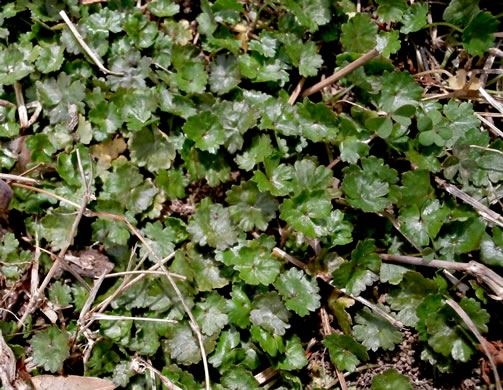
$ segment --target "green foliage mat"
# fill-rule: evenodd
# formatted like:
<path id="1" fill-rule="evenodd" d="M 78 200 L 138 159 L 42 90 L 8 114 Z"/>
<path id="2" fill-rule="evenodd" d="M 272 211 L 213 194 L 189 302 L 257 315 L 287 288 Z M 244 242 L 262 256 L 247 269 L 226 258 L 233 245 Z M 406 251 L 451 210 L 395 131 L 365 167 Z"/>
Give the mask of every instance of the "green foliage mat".
<path id="1" fill-rule="evenodd" d="M 208 375 L 213 389 L 258 389 L 264 383 L 260 373 L 272 367 L 271 389 L 324 388 L 342 373 L 352 373 L 402 342 L 401 325 L 419 334 L 418 355 L 436 372 L 469 372 L 482 356 L 478 333 L 497 341 L 502 323 L 494 298 L 499 293 L 476 274 L 387 262 L 382 254 L 416 257 L 424 265 L 434 258 L 465 265 L 473 260 L 499 272 L 503 262 L 503 220 L 500 201 L 503 185 L 503 139 L 487 130 L 476 112 L 496 110 L 501 89 L 501 76 L 481 70 L 501 66 L 501 56 L 486 62 L 488 50 L 498 45 L 501 16 L 480 7 L 478 0 L 425 1 L 381 0 L 357 8 L 351 0 L 177 1 L 110 0 L 105 2 L 21 0 L 0 5 L 0 169 L 13 191 L 8 210 L 3 210 L 0 251 L 1 290 L 0 331 L 18 358 L 30 361 L 31 375 L 50 373 L 96 376 L 132 390 L 162 385 L 191 390 L 209 388 Z M 113 272 L 138 271 L 101 280 L 99 289 L 89 299 L 90 273 L 103 265 L 84 262 L 83 252 L 92 247 L 114 265 Z M 304 98 L 297 92 L 366 55 L 371 58 L 319 93 Z M 412 389 L 414 378 L 391 368 L 374 377 L 371 389 Z M 46 275 L 61 250 L 73 273 L 58 270 L 43 288 L 40 302 L 29 295 Z M 92 194 L 73 237 L 77 210 L 87 190 Z M 138 358 L 155 368 L 154 375 L 134 368 Z M 480 79 L 493 100 L 477 100 Z M 26 171 L 35 182 L 19 181 L 19 175 Z M 320 368 L 316 355 L 333 364 Z M 319 314 L 328 310 L 333 316 L 320 322 Z M 123 285 L 148 269 L 134 284 Z M 462 71 L 474 71 L 468 83 Z M 0 186 L 7 204 L 11 194 Z M 503 123 L 496 116 L 492 131 Z M 24 320 L 21 328 L 14 315 Z"/>

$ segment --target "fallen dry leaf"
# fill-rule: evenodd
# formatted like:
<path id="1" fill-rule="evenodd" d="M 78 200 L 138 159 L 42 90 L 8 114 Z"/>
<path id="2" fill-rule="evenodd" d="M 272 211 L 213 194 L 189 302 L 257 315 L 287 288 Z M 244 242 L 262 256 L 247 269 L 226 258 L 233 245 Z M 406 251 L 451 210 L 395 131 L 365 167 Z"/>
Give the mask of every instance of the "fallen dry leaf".
<path id="1" fill-rule="evenodd" d="M 63 376 L 42 375 L 31 378 L 35 390 L 112 390 L 118 387 L 108 380 L 93 377 L 73 376 Z"/>

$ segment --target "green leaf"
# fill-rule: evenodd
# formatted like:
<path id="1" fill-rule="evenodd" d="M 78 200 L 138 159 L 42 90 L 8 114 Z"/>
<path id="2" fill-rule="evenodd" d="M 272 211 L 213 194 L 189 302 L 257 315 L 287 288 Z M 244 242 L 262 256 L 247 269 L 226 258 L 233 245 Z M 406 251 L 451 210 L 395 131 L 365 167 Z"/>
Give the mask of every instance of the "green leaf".
<path id="1" fill-rule="evenodd" d="M 174 15 L 178 13 L 180 9 L 180 6 L 171 0 L 158 0 L 148 3 L 147 7 L 150 12 L 154 15 L 160 17 L 169 17 Z"/>
<path id="2" fill-rule="evenodd" d="M 388 320 L 373 312 L 366 308 L 365 308 L 357 314 L 355 318 L 356 325 L 353 328 L 354 337 L 366 347 L 374 351 L 380 348 L 387 350 L 393 350 L 402 340 L 402 335 Z"/>
<path id="3" fill-rule="evenodd" d="M 170 355 L 172 359 L 176 360 L 177 363 L 184 365 L 189 365 L 198 363 L 201 359 L 201 356 L 198 342 L 187 323 L 179 322 L 170 330 L 166 345 L 167 345 L 167 351 Z"/>
<path id="4" fill-rule="evenodd" d="M 378 100 L 378 105 L 380 109 L 386 112 L 393 112 L 406 105 L 416 106 L 418 104 L 424 90 L 415 82 L 413 76 L 406 72 L 385 72 L 381 77 L 382 86 Z"/>
<path id="5" fill-rule="evenodd" d="M 371 390 L 412 390 L 413 387 L 408 377 L 399 373 L 399 372 L 394 369 L 389 369 L 380 374 L 375 376 L 372 381 Z"/>
<path id="6" fill-rule="evenodd" d="M 435 244 L 437 247 L 442 248 L 441 251 L 445 253 L 452 253 L 461 254 L 470 252 L 479 248 L 485 228 L 485 224 L 478 218 L 471 218 L 464 222 L 456 221 L 448 224 L 445 233 L 438 238 Z"/>
<path id="7" fill-rule="evenodd" d="M 128 35 L 128 36 L 137 48 L 147 48 L 152 46 L 158 33 L 158 29 L 155 23 L 148 21 L 147 17 L 141 12 L 130 13 L 132 12 L 126 14 L 123 26 L 124 30 Z"/>
<path id="8" fill-rule="evenodd" d="M 388 32 L 381 32 L 377 35 L 376 40 L 377 43 L 376 48 L 383 57 L 389 58 L 390 55 L 397 53 L 400 49 L 401 45 L 401 41 L 399 39 L 399 32 L 395 30 Z"/>
<path id="9" fill-rule="evenodd" d="M 272 148 L 270 136 L 267 134 L 261 134 L 253 137 L 251 146 L 246 150 L 243 154 L 236 156 L 235 160 L 240 168 L 248 171 L 252 169 L 257 164 L 264 161 L 266 157 L 272 154 L 273 150 Z"/>
<path id="10" fill-rule="evenodd" d="M 183 130 L 187 136 L 187 138 L 195 142 L 196 147 L 202 150 L 215 154 L 220 146 L 225 142 L 225 131 L 217 117 L 208 111 L 204 111 L 196 115 L 189 117 L 183 127 Z"/>
<path id="11" fill-rule="evenodd" d="M 463 32 L 463 44 L 470 55 L 483 56 L 486 51 L 491 47 L 492 47 L 495 40 L 493 33 L 497 32 L 499 27 L 499 22 L 490 12 L 479 12 L 470 22 Z"/>
<path id="12" fill-rule="evenodd" d="M 120 128 L 123 122 L 120 115 L 117 106 L 112 102 L 101 101 L 99 104 L 89 111 L 89 118 L 92 123 L 99 127 L 99 129 L 107 134 L 113 134 L 116 130 Z"/>
<path id="13" fill-rule="evenodd" d="M 418 31 L 427 25 L 428 3 L 414 3 L 409 6 L 405 12 L 402 17 L 402 26 L 399 31 L 403 34 L 407 34 Z"/>
<path id="14" fill-rule="evenodd" d="M 388 138 L 391 134 L 393 129 L 393 125 L 392 120 L 388 117 L 374 117 L 376 118 L 371 118 L 365 121 L 365 126 L 371 130 L 375 131 L 381 138 Z"/>
<path id="15" fill-rule="evenodd" d="M 221 382 L 225 387 L 226 389 L 233 390 L 249 389 L 252 390 L 260 390 L 261 388 L 259 384 L 252 374 L 248 371 L 241 367 L 236 367 L 226 372 L 222 378 Z"/>
<path id="16" fill-rule="evenodd" d="M 158 258 L 162 259 L 166 257 L 171 254 L 174 250 L 174 245 L 173 243 L 176 239 L 172 230 L 168 228 L 163 228 L 162 224 L 158 221 L 152 223 L 148 222 L 142 230 L 145 240 L 149 245 Z M 143 255 L 149 252 L 143 247 L 140 253 Z M 156 260 L 155 256 L 150 255 L 151 261 L 155 262 Z"/>
<path id="17" fill-rule="evenodd" d="M 156 173 L 163 169 L 169 169 L 176 156 L 176 152 L 175 147 L 166 135 L 158 129 L 151 130 L 148 128 L 144 128 L 144 129 L 134 133 L 128 142 L 130 153 L 131 161 L 141 167 L 146 167 L 149 171 Z"/>
<path id="18" fill-rule="evenodd" d="M 333 334 L 326 336 L 326 337 L 323 343 L 329 350 L 331 360 L 338 370 L 342 371 L 353 372 L 361 361 L 367 361 L 369 358 L 366 348 L 354 340 L 353 337 L 346 335 Z"/>
<path id="19" fill-rule="evenodd" d="M 284 220 L 293 228 L 310 238 L 315 238 L 328 235 L 330 231 L 328 227 L 330 215 L 332 207 L 330 199 L 325 191 L 318 190 L 313 192 L 304 191 L 299 195 L 292 199 L 287 199 L 280 205 L 280 218 Z"/>
<path id="20" fill-rule="evenodd" d="M 393 169 L 386 165 L 382 159 L 377 159 L 375 155 L 361 160 L 362 168 L 354 164 L 344 169 L 344 179 L 342 184 L 342 188 L 347 197 L 348 202 L 353 206 L 361 209 L 367 212 L 380 212 L 392 204 L 393 199 L 388 196 L 391 190 L 391 185 L 397 182 L 397 172 Z"/>
<path id="21" fill-rule="evenodd" d="M 274 284 L 274 285 L 283 298 L 287 308 L 294 311 L 301 317 L 308 315 L 310 311 L 315 311 L 320 305 L 320 301 L 319 288 L 315 279 L 308 278 L 303 271 L 295 268 L 291 268 L 286 272 L 281 274 Z"/>
<path id="22" fill-rule="evenodd" d="M 467 362 L 475 351 L 475 347 L 472 341 L 466 335 L 466 325 L 450 306 L 447 305 L 441 296 L 437 295 L 429 295 L 424 300 L 417 308 L 417 313 L 419 320 L 417 328 L 420 334 L 420 338 L 427 341 L 434 351 L 446 357 L 450 356 L 456 360 Z M 470 298 L 465 298 L 461 300 L 460 305 L 466 313 L 475 323 L 480 332 L 488 331 L 486 325 L 489 317 L 486 311 L 480 308 L 480 303 Z"/>
<path id="23" fill-rule="evenodd" d="M 416 205 L 417 207 L 421 207 L 427 199 L 431 198 L 434 192 L 430 182 L 430 176 L 429 171 L 418 169 L 417 170 L 405 172 L 402 177 L 402 182 L 403 186 L 400 188 L 401 196 L 399 203 L 400 206 L 409 206 Z"/>
<path id="24" fill-rule="evenodd" d="M 328 0 L 286 0 L 286 6 L 295 16 L 299 23 L 307 28 L 312 32 L 318 31 L 318 26 L 327 24 L 330 20 L 330 6 Z"/>
<path id="25" fill-rule="evenodd" d="M 169 199 L 180 199 L 185 198 L 186 194 L 185 189 L 190 181 L 181 169 L 172 168 L 168 170 L 160 170 L 157 175 L 155 180 L 157 185 L 163 189 L 166 193 Z"/>
<path id="26" fill-rule="evenodd" d="M 275 38 L 273 34 L 267 31 L 262 31 L 259 35 L 259 40 L 251 40 L 248 45 L 248 50 L 255 51 L 265 57 L 269 57 L 270 58 L 275 57 L 278 47 L 278 39 Z"/>
<path id="27" fill-rule="evenodd" d="M 414 243 L 419 246 L 425 246 L 429 244 L 429 237 L 427 227 L 425 223 L 421 219 L 421 215 L 419 210 L 416 205 L 412 205 L 400 209 L 400 214 L 398 219 L 400 223 L 400 230 Z"/>
<path id="28" fill-rule="evenodd" d="M 252 324 L 259 326 L 275 335 L 282 336 L 291 325 L 288 323 L 289 313 L 278 294 L 274 292 L 268 292 L 256 296 L 252 303 L 253 310 L 250 313 L 250 320 Z"/>
<path id="29" fill-rule="evenodd" d="M 206 72 L 203 64 L 196 62 L 188 62 L 185 66 L 181 67 L 176 74 L 172 77 L 173 84 L 181 90 L 188 93 L 202 93 L 205 91 L 208 78 L 208 74 Z"/>
<path id="30" fill-rule="evenodd" d="M 402 20 L 402 17 L 408 8 L 406 0 L 377 0 L 377 4 L 379 4 L 377 11 L 380 20 L 384 22 L 397 22 Z"/>
<path id="31" fill-rule="evenodd" d="M 226 366 L 230 363 L 232 363 L 235 357 L 235 348 L 239 345 L 240 341 L 240 335 L 238 330 L 232 328 L 222 332 L 219 338 L 217 345 L 213 354 L 209 357 L 208 361 L 213 367 L 217 368 L 222 366 Z"/>
<path id="32" fill-rule="evenodd" d="M 500 228 L 494 227 L 492 231 L 492 238 L 489 234 L 484 234 L 480 246 L 481 256 L 481 260 L 486 264 L 492 266 L 498 265 L 499 266 L 503 266 L 503 232 Z"/>
<path id="33" fill-rule="evenodd" d="M 212 204 L 208 201 L 202 201 L 197 209 L 196 214 L 190 219 L 187 230 L 191 235 L 193 240 L 202 246 L 207 245 L 222 250 L 226 249 L 237 241 L 237 234 L 231 222 L 229 210 L 224 208 L 219 204 Z"/>
<path id="34" fill-rule="evenodd" d="M 397 319 L 401 321 L 406 326 L 416 326 L 418 319 L 416 312 L 418 305 L 422 302 L 424 298 L 430 294 L 434 294 L 438 291 L 438 287 L 432 280 L 424 278 L 420 273 L 411 271 L 405 274 L 402 283 L 400 283 L 399 288 L 396 288 L 390 291 L 385 300 L 390 304 L 391 309 L 398 311 Z"/>
<path id="35" fill-rule="evenodd" d="M 376 24 L 367 13 L 358 13 L 346 23 L 342 25 L 341 43 L 347 51 L 359 53 L 365 53 L 373 49 L 376 45 L 376 37 L 378 29 Z"/>
<path id="36" fill-rule="evenodd" d="M 209 82 L 211 91 L 220 95 L 228 92 L 239 84 L 241 77 L 238 60 L 232 56 L 219 55 L 221 56 L 216 56 L 210 66 Z"/>
<path id="37" fill-rule="evenodd" d="M 342 288 L 347 288 L 349 292 L 355 295 L 359 295 L 364 290 L 378 280 L 377 271 L 378 273 L 381 263 L 380 257 L 375 252 L 376 248 L 373 240 L 367 239 L 358 242 L 356 247 L 351 254 L 351 260 L 340 265 L 332 274 L 334 284 Z"/>
<path id="38" fill-rule="evenodd" d="M 320 103 L 312 103 L 310 100 L 306 99 L 302 105 L 298 105 L 298 112 L 299 126 L 304 137 L 314 142 L 329 141 L 335 140 L 339 132 L 339 122 L 332 109 L 329 108 L 326 104 Z"/>
<path id="39" fill-rule="evenodd" d="M 63 47 L 55 44 L 41 48 L 39 56 L 36 62 L 36 66 L 39 71 L 43 73 L 48 73 L 53 72 L 59 70 L 62 64 L 64 59 L 63 55 L 64 51 Z"/>
<path id="40" fill-rule="evenodd" d="M 245 231 L 256 229 L 266 231 L 268 224 L 274 217 L 278 208 L 278 201 L 266 192 L 259 192 L 256 184 L 251 181 L 247 181 L 238 186 L 233 186 L 230 190 L 226 192 L 226 202 L 230 205 L 229 209 L 232 219 Z"/>
<path id="41" fill-rule="evenodd" d="M 40 221 L 40 228 L 39 235 L 43 238 L 50 244 L 52 251 L 56 251 L 62 249 L 68 237 L 68 233 L 71 229 L 75 216 L 70 213 L 68 209 L 62 208 L 56 208 L 58 209 L 50 210 Z"/>
<path id="42" fill-rule="evenodd" d="M 277 364 L 277 368 L 283 370 L 299 370 L 306 366 L 308 362 L 304 348 L 302 346 L 300 338 L 296 335 L 294 335 L 289 339 L 288 339 L 286 344 L 284 353 Z"/>
<path id="43" fill-rule="evenodd" d="M 455 24 L 459 24 L 464 26 L 467 25 L 472 18 L 479 13 L 479 0 L 451 0 L 449 4 L 445 9 L 443 13 L 443 19 L 447 22 Z"/>
<path id="44" fill-rule="evenodd" d="M 244 329 L 249 326 L 250 322 L 249 318 L 249 314 L 252 308 L 250 299 L 249 299 L 244 290 L 244 285 L 233 284 L 232 289 L 231 296 L 231 300 L 227 300 L 227 307 L 228 317 L 231 324 L 233 324 L 242 329 Z"/>
<path id="45" fill-rule="evenodd" d="M 33 353 L 33 363 L 37 366 L 42 366 L 47 371 L 56 372 L 62 369 L 64 361 L 69 357 L 69 337 L 67 332 L 58 328 L 57 326 L 51 326 L 43 330 L 39 331 L 35 333 L 31 340 L 31 345 Z"/>
<path id="46" fill-rule="evenodd" d="M 258 326 L 251 326 L 250 332 L 254 340 L 258 342 L 261 348 L 268 354 L 273 357 L 283 353 L 285 348 L 282 336 L 272 334 L 268 331 Z"/>
<path id="47" fill-rule="evenodd" d="M 216 293 L 210 293 L 205 297 L 204 301 L 197 303 L 193 312 L 197 322 L 200 326 L 202 333 L 209 336 L 220 332 L 229 322 L 226 312 L 226 300 Z"/>
<path id="48" fill-rule="evenodd" d="M 184 256 L 182 252 L 178 251 L 175 257 L 171 271 L 186 276 L 189 281 L 193 281 L 199 290 L 200 291 L 210 291 L 217 288 L 221 288 L 229 284 L 229 280 L 224 274 L 220 265 L 212 256 L 204 255 L 197 251 L 192 243 L 186 244 L 186 253 Z"/>
<path id="49" fill-rule="evenodd" d="M 264 164 L 266 169 L 267 176 L 262 171 L 256 170 L 252 179 L 253 181 L 257 183 L 259 190 L 263 192 L 268 191 L 275 196 L 283 196 L 293 191 L 293 186 L 291 181 L 294 171 L 292 166 L 284 164 L 277 165 L 274 161 L 266 159 Z"/>
<path id="50" fill-rule="evenodd" d="M 248 284 L 255 285 L 259 284 L 268 285 L 274 282 L 280 271 L 280 266 L 279 262 L 271 253 L 276 242 L 271 237 L 262 234 L 257 240 L 248 241 L 246 246 L 242 246 L 239 250 L 232 249 L 222 254 L 222 261 L 227 265 L 233 266 L 233 268 L 239 272 L 239 276 Z"/>
<path id="51" fill-rule="evenodd" d="M 17 47 L 13 45 L 9 45 L 8 47 L 0 51 L 0 84 L 9 85 L 21 79 L 29 74 L 34 70 L 34 66 L 32 65 L 34 58 L 30 58 L 31 48 L 25 48 Z"/>
<path id="52" fill-rule="evenodd" d="M 49 288 L 49 300 L 53 303 L 60 306 L 66 306 L 72 302 L 71 291 L 70 286 L 62 284 L 59 280 L 53 283 Z"/>

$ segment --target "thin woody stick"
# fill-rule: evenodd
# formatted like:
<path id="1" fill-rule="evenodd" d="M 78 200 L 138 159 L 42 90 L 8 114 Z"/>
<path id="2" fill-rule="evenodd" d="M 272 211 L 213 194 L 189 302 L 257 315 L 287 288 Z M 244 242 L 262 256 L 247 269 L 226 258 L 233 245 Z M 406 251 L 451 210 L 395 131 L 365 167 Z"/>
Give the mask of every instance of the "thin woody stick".
<path id="1" fill-rule="evenodd" d="M 103 73 L 118 76 L 122 76 L 125 74 L 117 72 L 114 72 L 104 67 L 101 61 L 85 42 L 80 34 L 74 25 L 68 17 L 63 9 L 59 14 L 63 19 L 78 42 L 85 51 L 93 61 Z"/>
<path id="2" fill-rule="evenodd" d="M 319 82 L 313 86 L 305 90 L 301 95 L 302 97 L 306 97 L 311 95 L 317 92 L 340 79 L 348 74 L 357 68 L 361 66 L 379 55 L 378 49 L 374 49 L 352 62 L 326 79 Z"/>

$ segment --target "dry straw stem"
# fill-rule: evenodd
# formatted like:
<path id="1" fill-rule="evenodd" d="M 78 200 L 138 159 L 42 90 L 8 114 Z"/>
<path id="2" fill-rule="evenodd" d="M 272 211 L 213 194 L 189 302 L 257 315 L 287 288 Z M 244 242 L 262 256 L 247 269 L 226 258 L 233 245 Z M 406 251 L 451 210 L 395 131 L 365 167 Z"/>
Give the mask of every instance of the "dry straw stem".
<path id="1" fill-rule="evenodd" d="M 183 390 L 179 387 L 168 378 L 161 373 L 161 372 L 156 369 L 149 363 L 142 359 L 138 356 L 135 356 L 132 361 L 131 365 L 131 369 L 136 372 L 140 373 L 144 373 L 146 369 L 158 376 L 163 385 L 169 390 Z"/>
<path id="2" fill-rule="evenodd" d="M 503 228 L 503 216 L 494 211 L 490 209 L 455 186 L 436 176 L 435 177 L 435 181 L 441 186 L 449 193 L 454 196 L 462 200 L 472 206 L 484 219 L 497 225 Z"/>
<path id="3" fill-rule="evenodd" d="M 494 375 L 495 381 L 495 385 L 497 390 L 502 390 L 500 379 L 495 361 L 493 356 L 489 349 L 487 344 L 487 340 L 481 335 L 476 326 L 472 320 L 457 302 L 449 298 L 450 299 L 446 299 L 446 303 L 455 311 L 466 324 L 478 340 L 480 343 L 489 361 Z"/>
<path id="4" fill-rule="evenodd" d="M 326 79 L 319 82 L 313 86 L 305 90 L 301 95 L 302 97 L 306 97 L 311 95 L 317 92 L 333 83 L 337 81 L 351 72 L 379 55 L 378 49 L 374 49 L 352 62 Z"/>
<path id="5" fill-rule="evenodd" d="M 481 113 L 475 113 L 475 114 L 480 121 L 487 125 L 493 134 L 499 137 L 503 138 L 503 131 L 502 131 L 492 123 L 488 120 L 483 117 Z"/>
<path id="6" fill-rule="evenodd" d="M 127 316 L 109 315 L 100 313 L 94 313 L 96 314 L 92 314 L 91 319 L 94 320 L 111 320 L 115 321 L 124 320 L 129 320 L 149 322 L 173 323 L 178 323 L 178 321 L 176 320 L 164 319 L 145 317 Z"/>
<path id="7" fill-rule="evenodd" d="M 78 42 L 84 50 L 98 67 L 103 73 L 118 76 L 123 76 L 123 73 L 115 72 L 111 71 L 104 67 L 101 61 L 85 42 L 80 34 L 74 25 L 68 17 L 63 9 L 59 14 L 63 19 Z"/>
<path id="8" fill-rule="evenodd" d="M 68 239 L 63 249 L 58 256 L 59 261 L 64 261 L 64 255 L 70 244 L 74 231 L 73 227 L 77 225 L 83 215 L 93 217 L 103 217 L 110 218 L 124 222 L 132 233 L 139 239 L 148 251 L 154 258 L 158 264 L 174 290 L 189 318 L 189 325 L 195 334 L 199 344 L 205 375 L 206 389 L 211 390 L 208 364 L 202 336 L 198 325 L 192 313 L 172 276 L 167 270 L 162 260 L 154 251 L 138 230 L 128 221 L 126 217 L 108 213 L 102 213 L 94 212 L 86 208 L 88 197 L 84 196 L 81 205 L 75 203 L 48 191 L 18 183 L 14 183 L 14 185 L 46 194 L 80 209 L 78 213 L 71 231 L 72 235 L 69 242 Z M 52 277 L 55 271 L 48 275 L 44 281 L 43 285 L 39 288 L 38 292 L 43 291 L 49 282 L 48 277 Z M 34 310 L 36 301 L 32 298 L 29 306 L 30 312 Z M 24 321 L 29 313 L 28 310 L 22 319 Z"/>
<path id="9" fill-rule="evenodd" d="M 56 259 L 50 269 L 39 288 L 37 290 L 34 295 L 31 296 L 28 306 L 21 319 L 21 323 L 18 323 L 18 329 L 20 328 L 26 319 L 41 303 L 41 297 L 44 291 L 61 264 L 66 270 L 65 266 L 80 282 L 87 286 L 87 283 L 79 275 L 66 265 L 64 257 L 70 246 L 76 233 L 78 226 L 86 208 L 88 202 L 91 196 L 90 190 L 90 186 L 86 181 L 81 162 L 79 152 L 77 149 L 77 158 L 80 172 L 85 190 L 78 211 L 68 235 L 66 240 Z"/>
<path id="10" fill-rule="evenodd" d="M 503 278 L 495 272 L 486 266 L 475 261 L 471 261 L 467 263 L 461 263 L 453 261 L 437 260 L 427 260 L 418 257 L 386 254 L 379 254 L 380 258 L 385 261 L 387 261 L 418 266 L 423 266 L 464 272 L 471 275 L 487 286 L 495 294 L 492 298 L 499 300 L 503 300 Z"/>
<path id="11" fill-rule="evenodd" d="M 4 340 L 1 329 L 0 331 L 0 380 L 5 390 L 29 390 L 30 388 L 22 379 L 17 376 L 16 363 L 15 355 L 11 349 Z"/>

